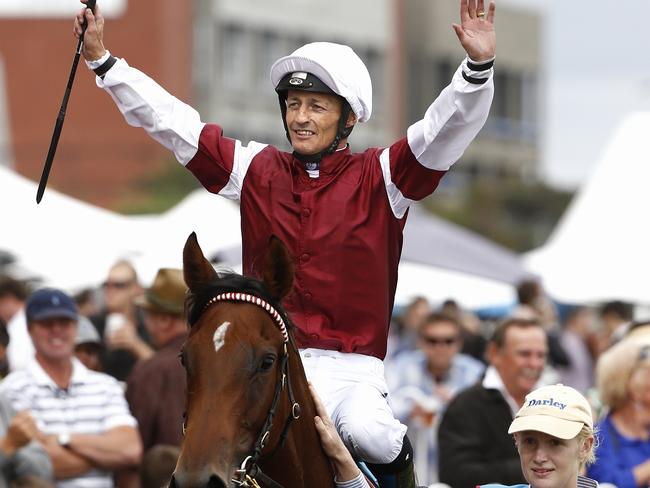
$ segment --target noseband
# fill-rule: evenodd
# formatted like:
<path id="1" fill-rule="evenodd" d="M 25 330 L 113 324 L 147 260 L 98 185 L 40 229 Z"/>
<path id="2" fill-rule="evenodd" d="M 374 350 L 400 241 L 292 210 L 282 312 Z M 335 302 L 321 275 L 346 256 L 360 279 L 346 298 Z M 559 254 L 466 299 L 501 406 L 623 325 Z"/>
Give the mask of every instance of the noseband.
<path id="1" fill-rule="evenodd" d="M 264 423 L 249 455 L 245 457 L 239 469 L 235 471 L 235 477 L 231 481 L 240 488 L 260 488 L 256 478 L 262 480 L 267 487 L 281 488 L 281 486 L 263 473 L 258 464 L 260 460 L 262 451 L 267 444 L 282 391 L 287 388 L 288 396 L 291 406 L 291 411 L 285 420 L 284 426 L 278 443 L 272 452 L 284 444 L 292 421 L 300 417 L 300 406 L 295 400 L 289 376 L 288 360 L 289 356 L 289 336 L 285 322 L 281 314 L 270 304 L 264 300 L 248 293 L 228 292 L 213 297 L 205 305 L 202 312 L 203 314 L 209 307 L 218 302 L 241 302 L 250 303 L 261 308 L 267 312 L 275 322 L 283 336 L 283 349 L 280 359 L 280 375 L 276 383 L 275 390 L 271 406 Z"/>

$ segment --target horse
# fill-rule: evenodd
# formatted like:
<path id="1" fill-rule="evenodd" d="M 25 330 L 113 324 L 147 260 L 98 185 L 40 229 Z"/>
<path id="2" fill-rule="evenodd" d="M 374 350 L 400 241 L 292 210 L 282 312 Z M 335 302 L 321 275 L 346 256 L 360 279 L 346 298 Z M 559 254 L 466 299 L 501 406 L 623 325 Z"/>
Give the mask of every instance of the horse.
<path id="1" fill-rule="evenodd" d="M 183 424 L 184 435 L 178 461 L 168 488 L 187 488 L 266 487 L 270 488 L 335 487 L 333 469 L 321 446 L 314 423 L 315 409 L 299 354 L 293 338 L 292 325 L 280 302 L 292 289 L 294 273 L 292 260 L 284 244 L 274 236 L 270 239 L 261 280 L 232 273 L 218 274 L 204 256 L 194 232 L 188 238 L 183 251 L 184 278 L 189 289 L 186 305 L 189 333 L 180 355 L 187 377 L 186 412 Z"/>

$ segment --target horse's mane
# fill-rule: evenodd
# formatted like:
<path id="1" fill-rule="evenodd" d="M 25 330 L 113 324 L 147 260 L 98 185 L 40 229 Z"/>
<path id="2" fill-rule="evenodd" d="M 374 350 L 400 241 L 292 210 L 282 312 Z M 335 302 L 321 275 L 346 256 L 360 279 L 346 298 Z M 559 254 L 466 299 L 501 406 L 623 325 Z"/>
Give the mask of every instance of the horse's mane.
<path id="1" fill-rule="evenodd" d="M 288 330 L 293 329 L 293 324 L 284 308 L 280 302 L 271 296 L 262 281 L 254 278 L 245 276 L 232 272 L 221 272 L 216 279 L 209 283 L 196 286 L 193 291 L 189 293 L 186 299 L 186 309 L 187 321 L 190 327 L 194 326 L 203 313 L 208 302 L 214 297 L 221 294 L 231 292 L 247 293 L 262 299 L 274 307 L 284 320 Z"/>

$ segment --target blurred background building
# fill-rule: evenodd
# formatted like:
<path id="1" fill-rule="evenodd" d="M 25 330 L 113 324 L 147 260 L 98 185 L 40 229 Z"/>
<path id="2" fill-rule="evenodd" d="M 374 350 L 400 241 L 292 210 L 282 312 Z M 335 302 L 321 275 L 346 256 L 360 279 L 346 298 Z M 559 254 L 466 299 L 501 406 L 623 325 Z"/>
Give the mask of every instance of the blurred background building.
<path id="1" fill-rule="evenodd" d="M 186 3 L 169 0 L 105 0 L 99 3 L 108 18 L 104 44 L 114 53 L 150 75 L 173 94 L 197 108 L 205 121 L 220 122 L 226 134 L 244 141 L 255 140 L 289 148 L 280 119 L 277 98 L 268 80 L 272 62 L 308 41 L 326 40 L 351 45 L 368 66 L 374 83 L 373 117 L 368 124 L 358 124 L 351 139 L 352 150 L 385 145 L 402 136 L 448 83 L 464 55 L 450 24 L 458 21 L 457 1 L 399 0 L 311 0 L 308 10 L 300 0 L 194 0 Z M 542 49 L 542 17 L 534 11 L 514 8 L 500 2 L 497 15 L 498 49 L 495 80 L 496 92 L 490 118 L 476 140 L 425 205 L 438 215 L 474 230 L 515 250 L 527 250 L 543 242 L 569 198 L 549 198 L 545 187 L 539 193 L 540 140 L 543 62 Z M 197 185 L 192 176 L 170 161 L 174 158 L 141 131 L 127 126 L 107 95 L 95 88 L 93 77 L 82 63 L 79 67 L 49 185 L 81 200 L 126 213 L 158 212 L 170 207 Z M 5 0 L 0 7 L 0 107 L 0 162 L 35 181 L 39 178 L 66 83 L 76 43 L 71 34 L 71 16 L 79 7 L 77 0 L 40 1 L 27 13 L 17 0 Z"/>

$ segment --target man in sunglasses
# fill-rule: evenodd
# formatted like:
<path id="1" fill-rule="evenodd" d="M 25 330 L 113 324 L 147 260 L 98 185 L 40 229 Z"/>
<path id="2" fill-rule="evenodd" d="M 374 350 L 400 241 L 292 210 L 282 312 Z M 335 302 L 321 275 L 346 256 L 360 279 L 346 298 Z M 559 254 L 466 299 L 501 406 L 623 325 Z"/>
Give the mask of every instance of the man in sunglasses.
<path id="1" fill-rule="evenodd" d="M 387 366 L 386 374 L 391 394 L 391 404 L 394 413 L 399 420 L 408 426 L 408 431 L 415 448 L 415 454 L 420 483 L 429 484 L 438 482 L 437 465 L 437 436 L 436 432 L 437 420 L 447 404 L 456 393 L 476 383 L 484 373 L 485 365 L 476 359 L 461 353 L 462 345 L 462 325 L 452 316 L 440 313 L 433 313 L 428 316 L 417 330 L 417 339 L 418 349 L 398 354 L 392 363 Z"/>
<path id="2" fill-rule="evenodd" d="M 138 282 L 137 272 L 129 261 L 121 260 L 112 265 L 102 286 L 104 305 L 104 310 L 91 318 L 99 333 L 105 346 L 101 359 L 103 371 L 121 381 L 126 381 L 130 372 L 137 361 L 151 357 L 153 353 L 149 336 L 144 323 L 142 312 L 135 305 L 133 300 L 144 292 Z"/>
<path id="3" fill-rule="evenodd" d="M 505 485 L 525 483 L 518 452 L 508 429 L 517 412 L 523 405 L 526 395 L 538 386 L 545 368 L 548 352 L 547 334 L 539 321 L 517 317 L 507 319 L 497 325 L 488 343 L 486 354 L 489 365 L 482 380 L 460 392 L 451 401 L 443 414 L 439 428 L 439 469 L 440 481 L 455 488 L 473 488 L 479 485 L 501 480 Z"/>

